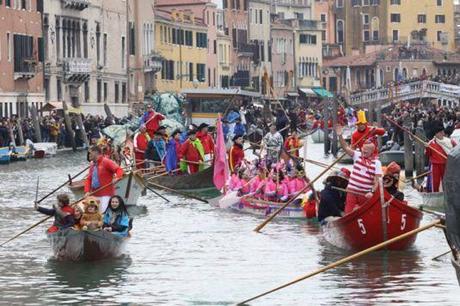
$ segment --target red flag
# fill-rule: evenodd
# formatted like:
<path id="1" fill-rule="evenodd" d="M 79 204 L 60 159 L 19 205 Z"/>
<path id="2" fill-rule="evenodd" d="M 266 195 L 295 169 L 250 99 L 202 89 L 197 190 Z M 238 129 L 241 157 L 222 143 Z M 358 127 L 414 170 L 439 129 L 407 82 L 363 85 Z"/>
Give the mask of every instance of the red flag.
<path id="1" fill-rule="evenodd" d="M 227 159 L 227 155 L 224 137 L 221 119 L 220 113 L 216 125 L 217 132 L 217 136 L 215 150 L 214 167 L 214 171 L 213 182 L 217 189 L 222 189 L 225 185 L 229 176 L 229 169 Z"/>

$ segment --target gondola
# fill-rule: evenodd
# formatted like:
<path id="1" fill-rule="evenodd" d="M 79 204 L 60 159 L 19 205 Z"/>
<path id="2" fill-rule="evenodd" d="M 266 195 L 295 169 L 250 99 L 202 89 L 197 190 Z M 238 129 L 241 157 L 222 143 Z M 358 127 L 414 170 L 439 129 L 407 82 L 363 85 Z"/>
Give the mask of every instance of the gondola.
<path id="1" fill-rule="evenodd" d="M 388 151 L 384 151 L 379 154 L 379 159 L 381 162 L 383 166 L 387 166 L 389 164 L 393 161 L 394 161 L 402 168 L 404 168 L 405 162 L 404 151 L 402 150 L 390 150 Z"/>
<path id="2" fill-rule="evenodd" d="M 342 249 L 348 250 L 359 251 L 373 246 L 384 241 L 382 221 L 382 207 L 379 193 L 377 193 L 359 208 L 343 217 L 334 219 L 327 222 L 322 227 L 325 240 L 331 244 Z M 387 240 L 418 228 L 423 215 L 420 211 L 408 206 L 406 202 L 402 202 L 393 198 L 386 191 L 384 195 L 385 203 L 389 204 L 385 209 L 387 217 L 385 222 L 387 231 Z M 416 237 L 415 235 L 391 244 L 387 249 L 394 250 L 404 250 L 408 248 L 415 242 Z"/>
<path id="3" fill-rule="evenodd" d="M 201 171 L 190 175 L 169 175 L 157 176 L 153 174 L 145 174 L 144 178 L 148 186 L 151 182 L 150 187 L 154 188 L 158 187 L 153 184 L 160 185 L 172 189 L 182 191 L 207 191 L 216 190 L 216 189 L 213 183 L 213 172 L 214 174 L 213 165 Z"/>
<path id="4" fill-rule="evenodd" d="M 92 261 L 117 257 L 121 255 L 124 242 L 128 239 L 116 235 L 104 230 L 92 231 L 81 231 L 70 228 L 51 233 L 47 233 L 47 236 L 51 244 L 55 257 L 59 260 L 78 261 Z"/>
<path id="5" fill-rule="evenodd" d="M 1 147 L 0 150 L 0 164 L 9 164 L 11 160 L 10 154 L 9 152 L 9 148 L 7 147 Z"/>

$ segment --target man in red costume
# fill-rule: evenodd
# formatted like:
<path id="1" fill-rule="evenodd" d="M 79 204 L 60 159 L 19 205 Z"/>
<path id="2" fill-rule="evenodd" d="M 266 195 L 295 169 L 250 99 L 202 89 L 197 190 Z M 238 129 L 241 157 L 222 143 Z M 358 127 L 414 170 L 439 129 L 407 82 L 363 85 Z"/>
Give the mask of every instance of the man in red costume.
<path id="1" fill-rule="evenodd" d="M 202 145 L 200 141 L 196 136 L 196 131 L 190 130 L 188 133 L 188 139 L 181 145 L 179 153 L 180 166 L 182 172 L 192 174 L 202 170 L 203 166 L 204 156 L 204 150 Z"/>
<path id="2" fill-rule="evenodd" d="M 140 131 L 135 134 L 134 139 L 134 147 L 135 155 L 136 167 L 137 169 L 141 169 L 145 168 L 145 162 L 144 164 L 145 156 L 145 152 L 147 148 L 148 144 L 150 140 L 150 136 L 147 132 L 145 125 L 141 125 L 139 130 Z"/>
<path id="3" fill-rule="evenodd" d="M 229 164 L 230 170 L 233 174 L 234 173 L 236 168 L 240 166 L 244 159 L 245 153 L 244 155 L 243 144 L 243 136 L 239 135 L 237 135 L 233 137 L 233 141 L 234 143 L 229 152 Z"/>
<path id="4" fill-rule="evenodd" d="M 108 205 L 111 196 L 115 195 L 115 191 L 113 179 L 115 174 L 116 179 L 121 179 L 124 173 L 123 169 L 117 164 L 111 160 L 103 156 L 102 153 L 101 148 L 97 146 L 93 146 L 89 150 L 91 163 L 88 176 L 85 181 L 84 191 L 86 195 L 97 190 L 99 190 L 92 195 L 99 198 L 101 204 L 99 207 L 101 213 L 104 213 Z M 100 190 L 99 191 L 100 187 L 105 187 Z"/>
<path id="5" fill-rule="evenodd" d="M 302 142 L 299 138 L 295 129 L 292 129 L 291 132 L 290 136 L 288 137 L 284 143 L 284 147 L 289 154 L 296 157 L 299 157 L 299 149 L 303 146 Z"/>
<path id="6" fill-rule="evenodd" d="M 456 144 L 456 142 L 445 136 L 444 127 L 443 123 L 437 120 L 434 124 L 433 133 L 434 131 L 435 135 L 428 145 L 426 149 L 426 154 L 429 158 L 431 166 L 431 192 L 439 192 L 440 187 L 444 174 L 448 155 L 452 149 Z"/>
<path id="7" fill-rule="evenodd" d="M 375 152 L 373 153 L 378 153 L 377 136 L 382 136 L 385 134 L 385 130 L 382 128 L 373 127 L 368 125 L 364 111 L 361 110 L 357 112 L 358 119 L 356 124 L 358 128 L 353 132 L 351 141 L 351 145 L 355 148 L 361 150 L 363 145 L 367 140 L 371 140 L 375 147 Z"/>
<path id="8" fill-rule="evenodd" d="M 208 129 L 209 125 L 205 123 L 203 123 L 198 127 L 197 131 L 196 136 L 200 141 L 203 147 L 205 156 L 204 159 L 207 163 L 208 162 L 212 161 L 214 150 L 215 145 L 212 136 L 209 134 Z"/>
<path id="9" fill-rule="evenodd" d="M 160 122 L 166 118 L 161 114 L 154 111 L 152 105 L 147 105 L 147 110 L 142 117 L 141 122 L 142 125 L 143 123 L 146 127 L 147 131 L 151 138 L 153 138 L 154 134 L 160 126 Z"/>

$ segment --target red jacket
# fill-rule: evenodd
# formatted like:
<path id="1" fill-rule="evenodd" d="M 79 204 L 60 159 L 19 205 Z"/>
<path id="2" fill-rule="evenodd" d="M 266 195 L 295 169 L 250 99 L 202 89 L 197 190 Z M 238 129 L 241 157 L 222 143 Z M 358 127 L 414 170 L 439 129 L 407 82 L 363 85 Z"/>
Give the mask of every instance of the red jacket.
<path id="1" fill-rule="evenodd" d="M 199 130 L 196 134 L 196 136 L 201 142 L 203 146 L 205 155 L 206 154 L 213 154 L 214 150 L 214 143 L 213 139 L 209 133 L 203 133 L 200 131 Z"/>
<path id="2" fill-rule="evenodd" d="M 150 132 L 156 132 L 160 125 L 160 122 L 166 118 L 160 113 L 156 113 L 158 112 L 151 111 L 146 114 L 144 119 L 144 123 L 146 127 L 146 129 Z"/>
<path id="3" fill-rule="evenodd" d="M 149 137 L 148 133 L 142 133 L 138 132 L 134 137 L 134 147 L 136 152 L 145 153 L 145 151 L 147 148 L 148 143 L 150 140 L 150 135 Z"/>
<path id="4" fill-rule="evenodd" d="M 244 150 L 243 150 L 241 145 L 235 144 L 231 147 L 231 148 L 229 152 L 229 165 L 231 172 L 234 172 L 235 168 L 241 164 L 244 158 Z"/>
<path id="5" fill-rule="evenodd" d="M 352 135 L 351 144 L 352 145 L 354 149 L 358 149 L 360 150 L 367 139 L 371 139 L 375 146 L 375 153 L 378 153 L 377 138 L 376 136 L 382 136 L 385 134 L 385 130 L 383 128 L 379 128 L 366 126 L 365 130 L 361 132 L 359 130 L 355 130 Z M 364 137 L 362 136 L 367 135 Z"/>
<path id="6" fill-rule="evenodd" d="M 445 164 L 447 161 L 445 157 L 447 157 L 448 153 L 445 153 L 444 149 L 443 149 L 434 139 L 429 142 L 429 146 L 426 149 L 426 154 L 432 164 Z M 452 145 L 454 146 L 456 145 L 455 141 L 451 140 Z M 443 154 L 444 156 L 440 155 Z"/>
<path id="7" fill-rule="evenodd" d="M 284 144 L 284 147 L 289 154 L 294 156 L 299 157 L 299 150 L 297 150 L 301 147 L 301 143 L 298 137 L 289 136 L 286 140 Z"/>
<path id="8" fill-rule="evenodd" d="M 124 173 L 122 168 L 113 161 L 105 157 L 100 156 L 97 162 L 99 182 L 100 182 L 100 188 L 112 182 L 115 174 L 117 179 L 121 179 Z M 94 191 L 91 186 L 92 184 L 92 177 L 95 165 L 94 162 L 91 162 L 89 173 L 85 181 L 85 187 L 84 189 L 85 193 Z M 111 184 L 95 193 L 94 196 L 114 196 L 115 192 L 114 184 Z"/>
<path id="9" fill-rule="evenodd" d="M 180 148 L 179 155 L 179 160 L 183 159 L 187 161 L 199 162 L 203 160 L 199 152 L 190 141 L 188 138 L 181 146 Z"/>

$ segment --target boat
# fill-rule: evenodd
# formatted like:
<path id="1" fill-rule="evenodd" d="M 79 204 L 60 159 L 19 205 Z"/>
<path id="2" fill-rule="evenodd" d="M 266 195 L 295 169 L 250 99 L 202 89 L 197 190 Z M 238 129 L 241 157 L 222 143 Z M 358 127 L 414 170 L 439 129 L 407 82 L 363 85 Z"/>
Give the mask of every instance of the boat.
<path id="1" fill-rule="evenodd" d="M 8 147 L 1 147 L 0 150 L 0 164 L 9 164 L 11 160 L 9 149 Z"/>
<path id="2" fill-rule="evenodd" d="M 460 146 L 456 146 L 448 155 L 445 174 L 443 180 L 443 184 L 445 196 L 445 200 L 444 204 L 445 210 L 446 239 L 452 251 L 451 260 L 453 266 L 456 273 L 457 279 L 460 286 L 460 205 Z"/>
<path id="3" fill-rule="evenodd" d="M 30 151 L 28 147 L 26 146 L 16 146 L 15 149 L 17 154 L 11 154 L 11 161 L 26 161 L 30 154 Z"/>
<path id="4" fill-rule="evenodd" d="M 393 161 L 395 161 L 401 168 L 405 168 L 404 167 L 405 162 L 404 151 L 400 150 L 391 150 L 387 151 L 384 151 L 379 154 L 379 159 L 381 162 L 383 166 L 387 166 L 389 164 Z"/>
<path id="5" fill-rule="evenodd" d="M 357 251 L 363 250 L 378 244 L 384 241 L 382 221 L 382 207 L 378 191 L 367 202 L 354 211 L 342 217 L 334 218 L 326 223 L 322 228 L 325 240 L 331 244 L 341 249 Z M 406 202 L 398 201 L 385 191 L 384 198 L 388 205 L 385 210 L 387 217 L 385 222 L 387 231 L 386 240 L 393 238 L 418 228 L 423 214 L 418 210 L 409 206 Z M 416 240 L 416 235 L 394 243 L 386 247 L 390 250 L 404 250 L 410 247 Z"/>
<path id="6" fill-rule="evenodd" d="M 444 199 L 444 192 L 429 192 L 431 193 L 425 192 L 419 192 L 420 195 L 422 199 L 422 203 L 423 207 L 432 208 L 438 208 L 443 209 Z"/>
<path id="7" fill-rule="evenodd" d="M 216 189 L 213 182 L 213 175 L 214 171 L 213 166 L 211 166 L 201 171 L 193 174 L 187 175 L 166 175 L 160 176 L 153 174 L 145 174 L 144 179 L 149 187 L 156 188 L 155 184 L 172 189 L 182 191 L 193 191 L 195 192 L 217 190 Z"/>
<path id="8" fill-rule="evenodd" d="M 316 129 L 316 131 L 311 134 L 311 137 L 314 143 L 324 143 L 324 131 L 321 129 Z"/>
<path id="9" fill-rule="evenodd" d="M 49 240 L 55 256 L 58 260 L 81 261 L 91 261 L 119 257 L 122 253 L 124 243 L 128 238 L 121 237 L 104 230 L 92 231 L 75 230 L 70 228 L 51 233 L 46 233 Z"/>
<path id="10" fill-rule="evenodd" d="M 121 197 L 124 201 L 127 207 L 132 206 L 136 206 L 139 198 L 144 192 L 145 188 L 144 185 L 144 181 L 142 177 L 136 173 L 130 173 L 124 175 L 122 179 L 115 184 L 115 194 Z M 74 181 L 70 184 L 67 185 L 76 198 L 82 198 L 84 195 L 84 187 L 85 179 L 82 180 Z"/>
<path id="11" fill-rule="evenodd" d="M 42 142 L 40 143 L 33 143 L 34 155 L 34 157 L 38 158 L 47 157 L 52 157 L 56 155 L 57 153 L 57 144 L 53 142 Z"/>

